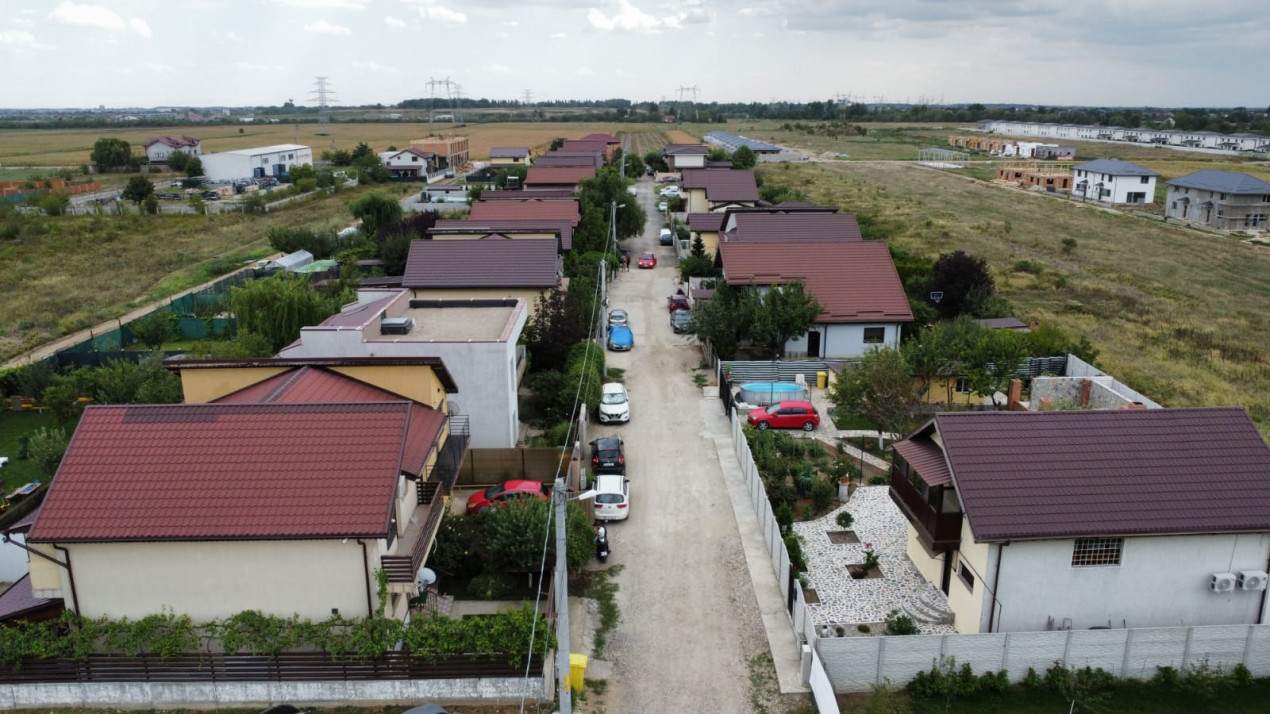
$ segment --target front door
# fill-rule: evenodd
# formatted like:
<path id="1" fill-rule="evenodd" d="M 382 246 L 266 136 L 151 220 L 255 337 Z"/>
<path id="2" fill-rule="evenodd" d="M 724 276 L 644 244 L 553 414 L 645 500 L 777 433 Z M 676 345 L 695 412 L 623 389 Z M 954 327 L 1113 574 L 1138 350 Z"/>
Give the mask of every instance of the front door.
<path id="1" fill-rule="evenodd" d="M 808 334 L 808 338 L 807 357 L 819 357 L 821 354 L 821 333 L 817 331 L 810 331 Z"/>

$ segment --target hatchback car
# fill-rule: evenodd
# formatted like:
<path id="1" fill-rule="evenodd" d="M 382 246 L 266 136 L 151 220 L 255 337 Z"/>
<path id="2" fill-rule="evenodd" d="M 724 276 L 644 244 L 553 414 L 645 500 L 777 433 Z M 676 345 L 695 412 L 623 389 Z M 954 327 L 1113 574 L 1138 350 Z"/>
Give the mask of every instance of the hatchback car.
<path id="1" fill-rule="evenodd" d="M 473 494 L 469 497 L 466 507 L 467 514 L 474 514 L 485 510 L 495 505 L 500 505 L 517 500 L 534 498 L 547 501 L 548 497 L 543 483 L 537 481 L 529 480 L 510 480 Z"/>
<path id="2" fill-rule="evenodd" d="M 747 419 L 749 425 L 761 430 L 772 428 L 800 428 L 806 431 L 812 431 L 820 424 L 820 418 L 816 409 L 809 401 L 782 401 L 750 412 Z"/>
<path id="3" fill-rule="evenodd" d="M 670 184 L 660 189 L 659 196 L 666 198 L 672 198 L 679 197 L 681 192 L 679 186 L 674 184 Z"/>
<path id="4" fill-rule="evenodd" d="M 668 202 L 664 201 L 660 201 L 658 205 L 658 211 L 664 213 L 668 211 Z"/>
<path id="5" fill-rule="evenodd" d="M 630 417 L 629 397 L 625 386 L 620 383 L 607 383 L 602 386 L 600 401 L 598 408 L 598 418 L 601 423 L 625 423 L 629 421 Z"/>
<path id="6" fill-rule="evenodd" d="M 603 437 L 590 442 L 592 453 L 592 472 L 598 474 L 625 474 L 626 467 L 622 440 L 617 437 Z"/>
<path id="7" fill-rule="evenodd" d="M 686 310 L 675 310 L 670 313 L 670 323 L 674 333 L 679 334 L 690 332 L 692 328 L 692 320 L 690 312 Z"/>
<path id="8" fill-rule="evenodd" d="M 612 351 L 627 351 L 633 348 L 633 334 L 629 327 L 624 325 L 617 325 L 610 328 L 607 343 L 608 349 Z"/>
<path id="9" fill-rule="evenodd" d="M 662 228 L 659 233 L 659 245 L 673 245 L 673 234 L 669 228 Z"/>
<path id="10" fill-rule="evenodd" d="M 657 263 L 657 259 L 654 253 L 650 251 L 646 251 L 640 254 L 638 261 L 638 267 L 642 269 L 647 268 L 651 269 L 656 267 Z"/>
<path id="11" fill-rule="evenodd" d="M 627 311 L 620 309 L 614 309 L 609 311 L 608 316 L 608 326 L 610 329 L 616 326 L 629 326 L 629 317 Z"/>
<path id="12" fill-rule="evenodd" d="M 627 520 L 630 511 L 629 480 L 622 475 L 610 474 L 597 476 L 594 488 L 596 492 L 594 504 L 595 508 L 594 519 L 599 521 Z"/>

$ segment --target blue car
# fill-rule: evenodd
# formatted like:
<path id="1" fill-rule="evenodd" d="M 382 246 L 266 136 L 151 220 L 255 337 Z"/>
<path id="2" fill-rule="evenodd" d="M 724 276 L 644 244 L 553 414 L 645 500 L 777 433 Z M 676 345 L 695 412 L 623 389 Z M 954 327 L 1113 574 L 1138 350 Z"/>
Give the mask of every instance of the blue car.
<path id="1" fill-rule="evenodd" d="M 614 351 L 626 351 L 631 349 L 633 345 L 633 334 L 630 328 L 624 325 L 613 325 L 609 331 L 607 345 L 608 349 Z"/>

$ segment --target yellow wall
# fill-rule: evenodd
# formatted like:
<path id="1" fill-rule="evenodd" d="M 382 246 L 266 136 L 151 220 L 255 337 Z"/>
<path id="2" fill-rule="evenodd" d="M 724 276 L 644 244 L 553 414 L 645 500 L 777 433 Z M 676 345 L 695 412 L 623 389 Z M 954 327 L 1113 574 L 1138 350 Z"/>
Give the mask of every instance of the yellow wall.
<path id="1" fill-rule="evenodd" d="M 961 539 L 954 563 L 948 597 L 949 606 L 955 615 L 955 625 L 958 633 L 979 633 L 987 591 L 991 584 L 988 580 L 988 564 L 990 545 L 975 543 L 971 534 L 968 518 L 963 518 Z M 966 585 L 959 575 L 961 562 L 966 562 L 975 578 L 973 593 Z"/>
<path id="2" fill-rule="evenodd" d="M 917 529 L 910 523 L 907 527 L 907 541 L 906 552 L 909 558 L 919 572 L 926 580 L 937 588 L 941 587 L 943 568 L 943 556 L 935 557 L 928 553 L 920 541 Z"/>
<path id="3" fill-rule="evenodd" d="M 30 583 L 33 590 L 45 592 L 37 597 L 46 597 L 55 598 L 62 597 L 64 568 L 39 556 L 33 555 L 28 557 L 29 563 Z M 54 550 L 52 546 L 47 544 L 29 544 L 31 549 L 52 557 L 60 561 L 64 561 L 64 554 Z M 68 591 L 65 596 L 68 609 L 70 608 L 70 597 Z"/>
<path id="4" fill-rule="evenodd" d="M 185 369 L 180 371 L 185 404 L 190 404 L 210 402 L 286 371 L 286 367 L 227 367 L 223 368 Z"/>
<path id="5" fill-rule="evenodd" d="M 703 213 L 710 212 L 709 203 L 706 197 L 705 189 L 691 189 L 687 191 L 686 210 L 689 213 Z"/>
<path id="6" fill-rule="evenodd" d="M 446 408 L 446 396 L 443 386 L 431 368 L 426 366 L 382 366 L 345 366 L 331 367 L 333 371 L 386 390 L 426 405 L 445 414 Z"/>
<path id="7" fill-rule="evenodd" d="M 694 235 L 701 236 L 706 255 L 711 256 L 717 255 L 720 240 L 718 231 L 706 231 L 702 232 L 698 232 Z"/>
<path id="8" fill-rule="evenodd" d="M 528 288 L 454 288 L 450 289 L 413 289 L 413 298 L 420 299 L 487 299 L 520 298 L 526 300 L 528 320 L 533 320 L 539 297 L 547 296 L 551 288 L 536 290 Z"/>
<path id="9" fill-rule="evenodd" d="M 949 378 L 936 378 L 932 380 L 925 396 L 925 404 L 982 404 L 984 398 L 975 392 L 967 393 L 959 393 L 955 391 L 956 376 Z M 951 401 L 948 397 L 951 389 Z"/>
<path id="10" fill-rule="evenodd" d="M 490 158 L 489 161 L 490 165 L 495 166 L 508 166 L 525 165 L 526 163 L 523 159 L 519 158 L 501 157 L 496 158 Z"/>

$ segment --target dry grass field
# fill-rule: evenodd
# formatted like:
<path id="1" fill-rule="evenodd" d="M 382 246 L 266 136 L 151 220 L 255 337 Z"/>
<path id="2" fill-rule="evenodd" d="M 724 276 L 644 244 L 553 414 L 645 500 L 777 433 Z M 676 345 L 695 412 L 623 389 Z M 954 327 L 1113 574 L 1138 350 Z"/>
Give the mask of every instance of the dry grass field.
<path id="1" fill-rule="evenodd" d="M 0 130 L 0 167 L 77 167 L 88 162 L 94 141 L 102 137 L 119 137 L 129 142 L 138 154 L 146 137 L 167 134 L 187 134 L 201 138 L 206 153 L 286 143 L 300 143 L 321 151 L 329 148 L 331 137 L 317 136 L 317 124 L 262 124 L 220 125 L 162 128 L 55 130 Z M 492 146 L 527 146 L 536 153 L 544 152 L 554 137 L 577 138 L 596 132 L 610 133 L 621 138 L 623 134 L 661 136 L 661 146 L 665 143 L 663 130 L 655 124 L 526 122 L 521 123 L 475 124 L 456 128 L 439 124 L 434 125 L 432 132 L 441 135 L 460 135 L 469 137 L 470 154 L 473 160 L 484 160 Z M 377 151 L 387 150 L 389 146 L 407 147 L 412 139 L 425 138 L 429 133 L 429 123 L 386 122 L 382 123 L 337 123 L 332 126 L 337 147 L 350 150 L 360 142 L 365 142 Z"/>
<path id="2" fill-rule="evenodd" d="M 701 136 L 695 136 L 687 132 L 677 129 L 672 129 L 664 132 L 667 139 L 667 143 L 697 143 L 701 141 Z M 700 132 L 703 134 L 707 132 Z"/>
<path id="3" fill-rule="evenodd" d="M 1170 406 L 1238 405 L 1246 407 L 1264 432 L 1270 433 L 1270 314 L 1264 309 L 1270 294 L 1270 250 L 1225 238 L 1020 191 L 974 182 L 952 174 L 911 165 L 876 163 L 829 162 L 766 168 L 766 180 L 800 188 L 815 202 L 872 214 L 891 229 L 895 245 L 930 256 L 958 249 L 986 258 L 994 272 L 999 292 L 1012 302 L 1020 319 L 1056 323 L 1074 335 L 1087 335 L 1100 351 L 1099 366 L 1160 403 Z M 1063 240 L 1076 240 L 1074 250 L 1065 250 Z"/>

